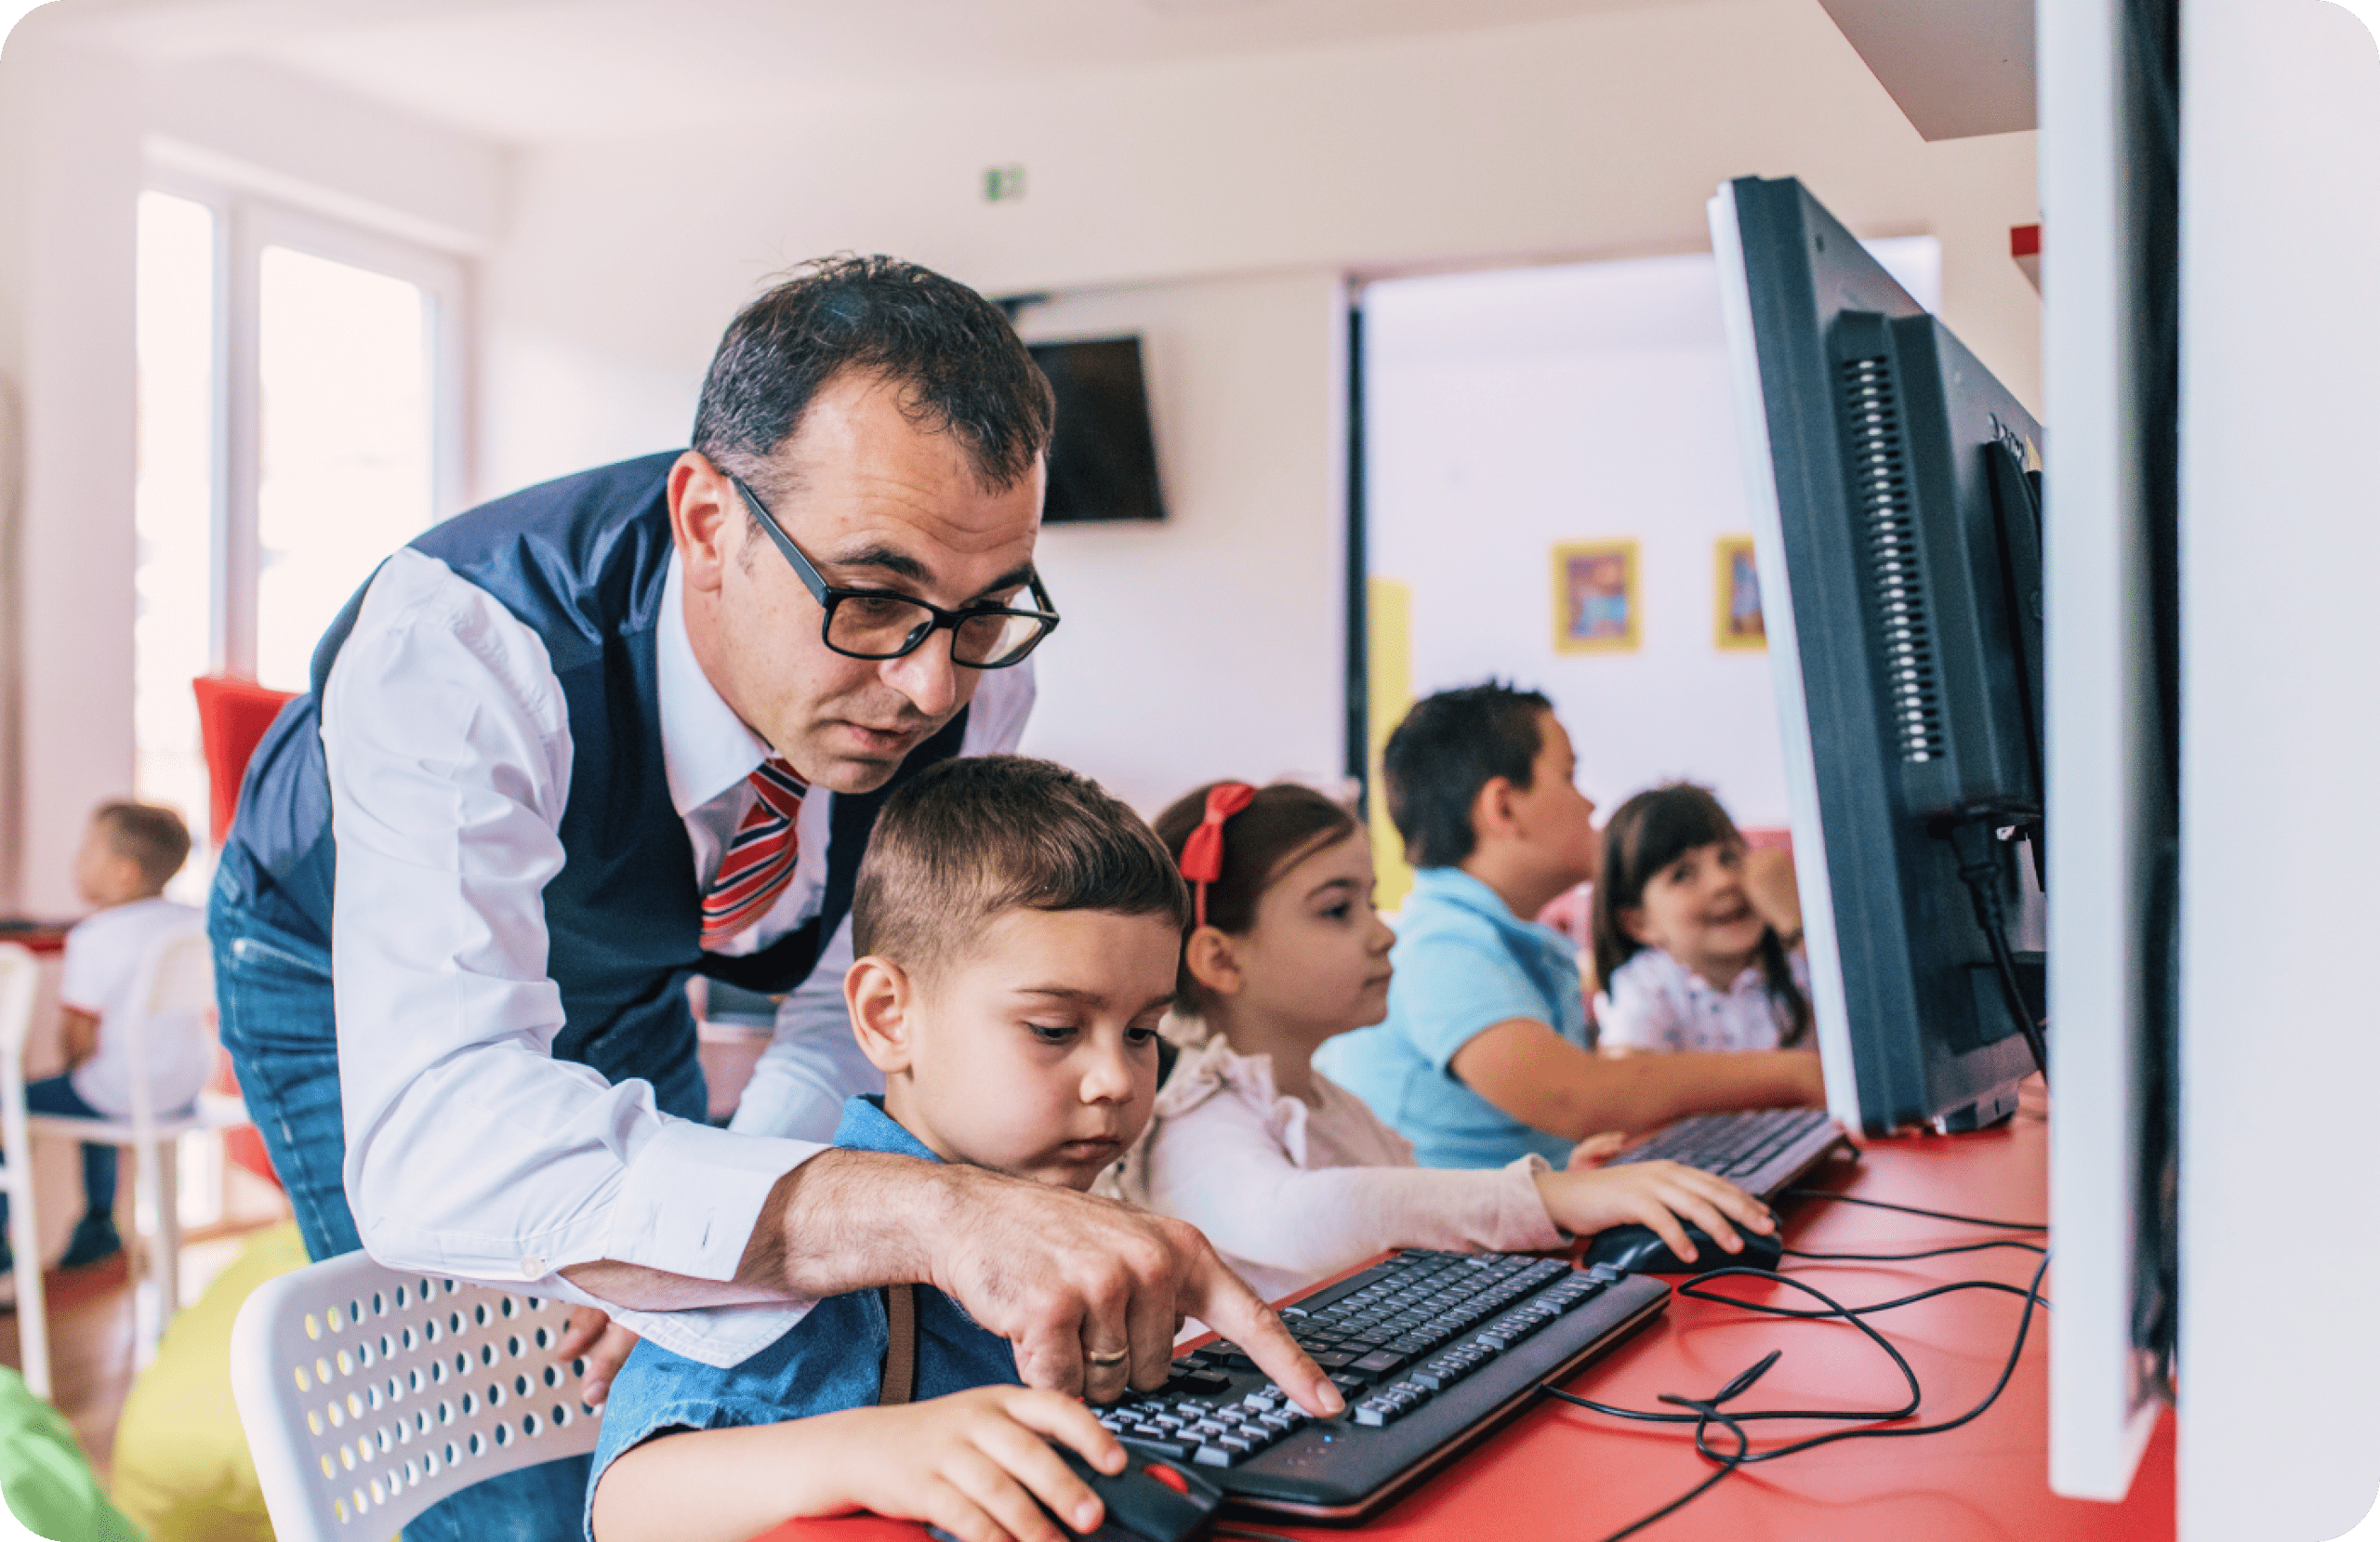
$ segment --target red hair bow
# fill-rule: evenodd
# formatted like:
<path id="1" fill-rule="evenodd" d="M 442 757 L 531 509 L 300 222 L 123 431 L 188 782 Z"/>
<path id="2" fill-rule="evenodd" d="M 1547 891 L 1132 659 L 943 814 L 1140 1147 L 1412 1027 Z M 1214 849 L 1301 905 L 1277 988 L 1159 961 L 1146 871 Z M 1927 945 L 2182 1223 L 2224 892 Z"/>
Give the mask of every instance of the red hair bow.
<path id="1" fill-rule="evenodd" d="M 1187 837 L 1180 860 L 1180 870 L 1194 886 L 1197 926 L 1206 926 L 1207 886 L 1221 878 L 1223 850 L 1223 824 L 1250 805 L 1257 790 L 1250 784 L 1228 782 L 1216 784 L 1207 795 L 1203 821 Z"/>

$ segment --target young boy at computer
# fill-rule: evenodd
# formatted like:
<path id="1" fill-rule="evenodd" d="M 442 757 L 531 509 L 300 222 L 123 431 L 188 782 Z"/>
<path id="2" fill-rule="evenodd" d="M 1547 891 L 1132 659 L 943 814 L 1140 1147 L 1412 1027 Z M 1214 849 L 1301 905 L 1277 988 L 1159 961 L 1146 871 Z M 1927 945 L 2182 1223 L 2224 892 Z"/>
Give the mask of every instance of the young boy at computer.
<path id="1" fill-rule="evenodd" d="M 856 954 L 844 988 L 856 1039 L 887 1080 L 883 1100 L 851 1099 L 836 1144 L 985 1166 L 1031 1180 L 1084 1190 L 1140 1135 L 1157 1092 L 1158 1023 L 1171 1002 L 1189 899 L 1170 856 L 1140 817 L 1084 779 L 1041 760 L 986 756 L 953 760 L 922 774 L 887 802 L 861 869 L 852 910 Z M 1107 1472 L 1122 1469 L 1123 1451 L 1078 1402 L 1020 1386 L 1011 1343 L 979 1327 L 941 1292 L 919 1285 L 832 1297 L 744 1364 L 720 1371 L 641 1343 L 613 1383 L 589 1489 L 588 1532 L 602 1542 L 740 1542 L 786 1519 L 861 1509 L 931 1522 L 971 1542 L 1056 1542 L 1028 1490 L 1084 1533 L 1098 1525 L 1099 1505 L 1047 1443 L 1053 1436 Z M 881 1407 L 893 1317 L 914 1299 L 914 1403 Z"/>
<path id="2" fill-rule="evenodd" d="M 1569 940 L 1530 919 L 1564 890 L 1597 877 L 1601 847 L 1590 801 L 1576 789 L 1573 745 L 1543 694 L 1491 683 L 1441 692 L 1416 704 L 1390 738 L 1383 756 L 1389 810 L 1418 874 L 1399 918 L 1386 1021 L 1331 1040 L 1316 1054 L 1315 1066 L 1363 1099 L 1412 1143 L 1425 1166 L 1500 1166 L 1533 1152 L 1560 1166 L 1576 1142 L 1597 1131 L 1646 1131 L 1686 1114 L 1765 1106 L 1821 1105 L 1824 1095 L 1817 1055 L 1801 1049 L 1608 1059 L 1591 1052 L 1580 970 Z"/>
<path id="3" fill-rule="evenodd" d="M 128 998 L 143 956 L 161 937 L 203 927 L 199 911 L 162 898 L 163 890 L 186 860 L 192 842 L 181 818 L 168 808 L 122 801 L 103 804 L 93 815 L 74 866 L 78 891 L 95 911 L 66 936 L 60 986 L 66 1073 L 28 1083 L 25 1100 L 31 1113 L 121 1119 L 132 1113 L 130 1021 L 142 1008 Z M 178 1019 L 150 1019 L 141 1024 L 144 1072 L 152 1108 L 161 1115 L 181 1111 L 194 1101 L 214 1068 L 215 1041 L 205 1020 L 193 1014 Z M 112 1214 L 117 1186 L 117 1152 L 111 1144 L 85 1143 L 82 1148 L 86 1211 L 75 1227 L 60 1266 L 73 1269 L 110 1258 L 122 1247 Z M 6 1232 L 7 1198 L 0 1194 L 0 1269 L 7 1269 L 12 1258 Z"/>

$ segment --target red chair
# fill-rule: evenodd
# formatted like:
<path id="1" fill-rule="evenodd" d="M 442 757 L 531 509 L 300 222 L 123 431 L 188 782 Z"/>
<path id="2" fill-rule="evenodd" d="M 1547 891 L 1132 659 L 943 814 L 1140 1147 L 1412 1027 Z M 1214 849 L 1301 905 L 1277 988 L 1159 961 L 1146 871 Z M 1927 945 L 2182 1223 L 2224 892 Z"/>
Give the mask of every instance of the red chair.
<path id="1" fill-rule="evenodd" d="M 258 744 L 292 695 L 236 678 L 210 676 L 194 679 L 203 749 L 208 769 L 210 788 L 210 828 L 218 842 L 232 824 L 245 771 Z M 224 1135 L 226 1158 L 243 1168 L 279 1185 L 259 1134 L 252 1125 L 228 1129 Z M 217 1092 L 238 1092 L 228 1054 L 218 1051 L 218 1065 L 210 1087 Z"/>
<path id="2" fill-rule="evenodd" d="M 194 679 L 203 748 L 210 780 L 210 828 L 218 841 L 231 824 L 245 771 L 258 744 L 293 693 L 268 689 L 249 680 L 210 675 Z"/>

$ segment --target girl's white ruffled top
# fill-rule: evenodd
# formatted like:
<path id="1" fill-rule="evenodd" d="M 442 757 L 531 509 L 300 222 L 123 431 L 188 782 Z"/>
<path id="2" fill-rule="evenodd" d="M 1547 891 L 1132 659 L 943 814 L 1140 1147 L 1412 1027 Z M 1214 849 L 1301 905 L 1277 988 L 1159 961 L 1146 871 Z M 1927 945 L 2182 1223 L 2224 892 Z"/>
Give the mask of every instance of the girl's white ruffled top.
<path id="1" fill-rule="evenodd" d="M 1112 1193 L 1132 1204 L 1189 1221 L 1203 1231 L 1229 1264 L 1265 1298 L 1273 1300 L 1398 1245 L 1470 1250 L 1526 1250 L 1561 1247 L 1568 1241 L 1548 1215 L 1531 1176 L 1549 1165 L 1534 1153 L 1498 1169 L 1432 1169 L 1416 1166 L 1412 1146 L 1353 1094 L 1316 1073 L 1316 1106 L 1276 1091 L 1270 1055 L 1240 1056 L 1219 1035 L 1187 1048 L 1158 1095 L 1149 1130 L 1113 1175 Z"/>

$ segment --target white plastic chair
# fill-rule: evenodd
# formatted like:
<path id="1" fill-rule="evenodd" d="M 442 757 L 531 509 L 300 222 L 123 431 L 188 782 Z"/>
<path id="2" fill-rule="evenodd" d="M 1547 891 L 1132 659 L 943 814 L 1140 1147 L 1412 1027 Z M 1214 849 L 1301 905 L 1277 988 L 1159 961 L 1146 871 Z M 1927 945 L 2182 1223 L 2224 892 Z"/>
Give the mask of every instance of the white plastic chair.
<path id="1" fill-rule="evenodd" d="M 568 1316 L 565 1305 L 474 1285 L 396 1272 L 359 1251 L 268 1281 L 249 1297 L 236 1320 L 230 1350 L 234 1394 L 278 1542 L 382 1542 L 427 1508 L 482 1479 L 594 1450 L 601 1415 L 579 1397 L 584 1361 L 562 1362 L 553 1355 Z"/>
<path id="2" fill-rule="evenodd" d="M 159 1300 L 156 1312 L 141 1314 L 136 1359 L 145 1364 L 164 1329 L 180 1305 L 178 1141 L 185 1134 L 240 1126 L 249 1121 L 240 1099 L 206 1092 L 189 1112 L 160 1119 L 153 1107 L 146 1067 L 148 1024 L 162 1016 L 211 1015 L 215 1009 L 211 954 L 201 918 L 192 917 L 192 929 L 171 933 L 152 942 L 138 967 L 126 999 L 132 1008 L 110 1030 L 126 1034 L 132 1109 L 129 1118 L 112 1119 L 35 1114 L 26 1119 L 31 1132 L 130 1148 L 136 1153 L 136 1213 L 154 1231 L 149 1241 L 150 1270 Z"/>
<path id="3" fill-rule="evenodd" d="M 18 1291 L 17 1311 L 23 1378 L 34 1394 L 47 1400 L 51 1391 L 43 1272 L 33 1201 L 34 1187 L 24 1094 L 22 1058 L 34 1010 L 38 965 L 33 956 L 20 944 L 0 942 L 0 1189 L 9 1199 L 9 1240 Z"/>

